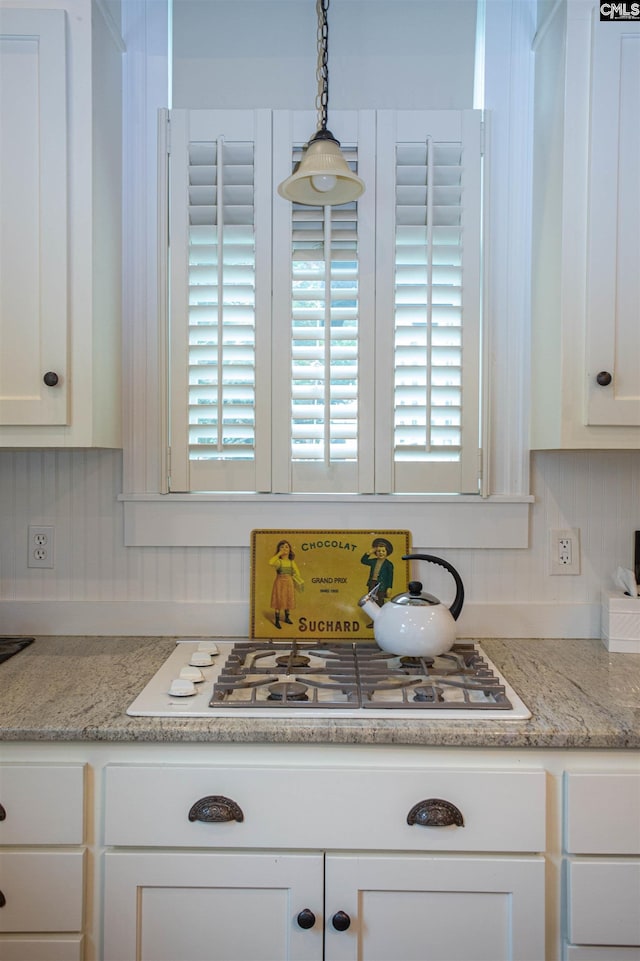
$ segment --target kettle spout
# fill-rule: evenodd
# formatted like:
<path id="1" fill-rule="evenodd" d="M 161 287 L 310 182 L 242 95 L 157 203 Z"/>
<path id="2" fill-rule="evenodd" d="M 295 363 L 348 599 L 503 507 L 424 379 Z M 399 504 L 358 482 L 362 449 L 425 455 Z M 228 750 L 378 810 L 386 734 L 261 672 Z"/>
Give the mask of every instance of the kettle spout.
<path id="1" fill-rule="evenodd" d="M 374 599 L 381 585 L 377 584 L 366 594 L 358 600 L 358 604 L 370 618 L 373 622 L 381 611 L 381 609 Z"/>

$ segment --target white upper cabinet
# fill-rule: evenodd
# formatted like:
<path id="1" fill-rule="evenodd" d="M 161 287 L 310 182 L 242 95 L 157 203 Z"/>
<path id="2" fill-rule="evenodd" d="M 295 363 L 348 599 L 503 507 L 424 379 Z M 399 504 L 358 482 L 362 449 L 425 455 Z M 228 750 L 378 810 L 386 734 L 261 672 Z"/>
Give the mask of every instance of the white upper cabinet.
<path id="1" fill-rule="evenodd" d="M 121 48 L 117 28 L 104 5 L 85 0 L 21 0 L 0 0 L 0 87 L 2 91 L 0 135 L 0 447 L 120 447 L 121 237 Z"/>
<path id="2" fill-rule="evenodd" d="M 623 449 L 640 447 L 640 274 L 638 270 L 640 191 L 637 174 L 640 161 L 640 23 L 629 21 L 600 20 L 599 5 L 591 0 L 571 0 L 554 8 L 550 20 L 540 25 L 535 45 L 536 55 L 532 349 L 532 400 L 531 445 L 534 449 L 551 448 Z"/>
<path id="3" fill-rule="evenodd" d="M 2 325 L 2 348 L 0 352 L 0 423 L 5 424 L 66 424 L 68 403 L 66 341 L 67 309 L 67 117 L 65 13 L 61 10 L 0 10 L 0 88 L 3 92 L 0 126 L 0 314 Z M 46 385 L 46 380 L 57 378 L 55 387 Z"/>
<path id="4" fill-rule="evenodd" d="M 591 101 L 587 286 L 587 313 L 588 423 L 595 425 L 640 425 L 640 273 L 638 266 L 640 245 L 640 22 L 604 22 L 594 21 Z"/>

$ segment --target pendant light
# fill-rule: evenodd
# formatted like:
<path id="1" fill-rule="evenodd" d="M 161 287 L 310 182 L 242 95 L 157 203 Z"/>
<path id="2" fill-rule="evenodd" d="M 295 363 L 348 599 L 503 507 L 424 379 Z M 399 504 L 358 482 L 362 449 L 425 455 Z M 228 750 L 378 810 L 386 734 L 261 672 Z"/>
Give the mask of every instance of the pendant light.
<path id="1" fill-rule="evenodd" d="M 328 96 L 329 77 L 328 70 L 328 25 L 327 16 L 330 0 L 317 0 L 318 32 L 318 64 L 317 68 L 318 88 L 317 106 L 318 110 L 318 129 L 305 147 L 303 155 L 291 176 L 279 185 L 278 192 L 285 199 L 305 205 L 320 206 L 343 204 L 357 199 L 365 190 L 364 182 L 351 170 L 340 149 L 340 143 L 327 128 Z"/>

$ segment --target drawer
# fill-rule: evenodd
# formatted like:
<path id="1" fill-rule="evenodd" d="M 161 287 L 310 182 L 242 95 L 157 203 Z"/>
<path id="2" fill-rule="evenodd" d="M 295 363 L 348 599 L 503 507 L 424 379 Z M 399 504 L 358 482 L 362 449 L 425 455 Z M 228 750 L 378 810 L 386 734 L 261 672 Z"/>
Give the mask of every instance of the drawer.
<path id="1" fill-rule="evenodd" d="M 545 771 L 432 770 L 312 768 L 304 769 L 131 765 L 110 765 L 106 771 L 105 843 L 109 845 L 138 846 L 250 847 L 394 849 L 413 851 L 511 851 L 536 852 L 545 850 Z M 242 813 L 239 820 L 211 823 L 188 819 L 191 808 L 200 798 L 224 796 L 237 804 Z M 419 813 L 416 823 L 408 824 L 408 816 L 416 804 L 441 798 L 456 807 L 463 825 L 423 826 Z"/>
<path id="2" fill-rule="evenodd" d="M 36 932 L 81 931 L 83 915 L 83 870 L 84 854 L 83 850 L 65 851 L 26 851 L 4 850 L 0 852 L 0 886 L 5 902 L 0 911 L 0 932 Z"/>
<path id="3" fill-rule="evenodd" d="M 613 854 L 640 855 L 640 774 L 566 773 L 565 778 L 566 821 L 565 848 L 569 854 Z"/>
<path id="4" fill-rule="evenodd" d="M 1 764 L 0 769 L 0 803 L 2 807 L 0 825 L 0 845 L 33 844 L 82 844 L 84 832 L 83 821 L 84 799 L 83 794 L 84 766 L 80 764 L 61 765 L 33 764 Z"/>
<path id="5" fill-rule="evenodd" d="M 568 939 L 572 944 L 640 946 L 640 860 L 598 860 L 568 861 Z"/>
<path id="6" fill-rule="evenodd" d="M 39 937 L 22 937 L 18 938 L 6 937 L 0 937 L 0 961 L 82 961 L 82 935 L 68 936 L 56 938 L 43 936 Z"/>
<path id="7" fill-rule="evenodd" d="M 600 947 L 585 945 L 567 945 L 564 954 L 565 961 L 640 961 L 640 948 L 614 946 Z"/>

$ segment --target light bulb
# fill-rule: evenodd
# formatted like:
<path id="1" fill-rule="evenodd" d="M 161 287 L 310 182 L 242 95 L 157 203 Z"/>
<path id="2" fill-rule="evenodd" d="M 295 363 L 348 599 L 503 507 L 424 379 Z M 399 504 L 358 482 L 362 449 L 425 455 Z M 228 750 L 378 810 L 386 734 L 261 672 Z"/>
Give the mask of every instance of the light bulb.
<path id="1" fill-rule="evenodd" d="M 331 190 L 335 187 L 337 180 L 336 176 L 328 174 L 316 174 L 311 177 L 312 186 L 319 192 L 327 192 Z"/>

